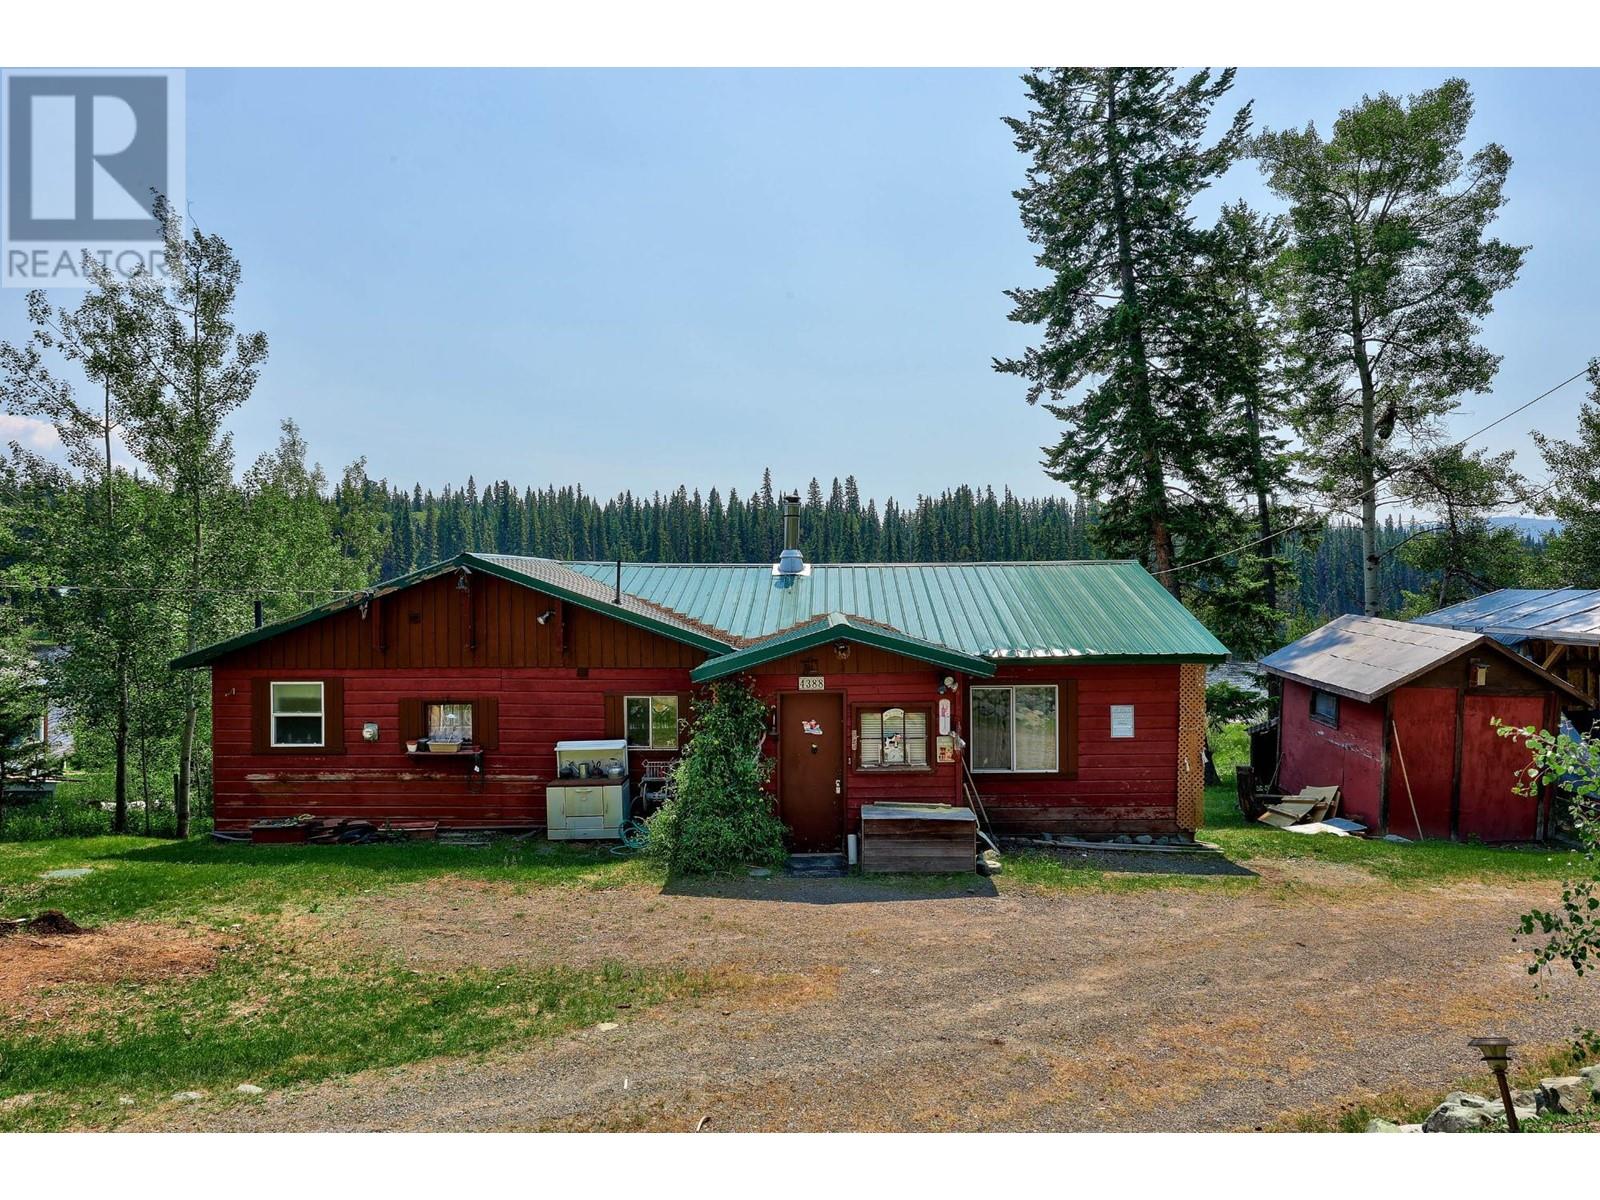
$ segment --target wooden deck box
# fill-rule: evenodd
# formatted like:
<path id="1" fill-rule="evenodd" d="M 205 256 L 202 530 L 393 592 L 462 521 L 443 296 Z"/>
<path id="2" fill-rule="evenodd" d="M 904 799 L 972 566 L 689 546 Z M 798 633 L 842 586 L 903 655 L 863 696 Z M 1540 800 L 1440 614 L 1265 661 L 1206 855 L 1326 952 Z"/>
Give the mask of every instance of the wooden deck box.
<path id="1" fill-rule="evenodd" d="M 862 807 L 862 834 L 861 865 L 864 873 L 946 873 L 975 871 L 977 818 L 970 808 L 933 804 L 870 804 Z"/>

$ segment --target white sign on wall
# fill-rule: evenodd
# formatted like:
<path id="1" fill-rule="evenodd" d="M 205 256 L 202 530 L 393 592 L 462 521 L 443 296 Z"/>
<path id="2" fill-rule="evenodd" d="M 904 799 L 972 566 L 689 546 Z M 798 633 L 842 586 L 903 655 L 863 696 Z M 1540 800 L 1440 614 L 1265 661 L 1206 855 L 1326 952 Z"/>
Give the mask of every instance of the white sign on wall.
<path id="1" fill-rule="evenodd" d="M 821 676 L 800 676 L 798 686 L 800 691 L 825 691 L 825 678 Z"/>
<path id="2" fill-rule="evenodd" d="M 952 711 L 951 700 L 947 697 L 938 700 L 938 734 L 945 737 L 951 733 Z"/>
<path id="3" fill-rule="evenodd" d="M 1134 712 L 1134 705 L 1112 705 L 1110 708 L 1111 738 L 1131 738 L 1135 737 Z"/>

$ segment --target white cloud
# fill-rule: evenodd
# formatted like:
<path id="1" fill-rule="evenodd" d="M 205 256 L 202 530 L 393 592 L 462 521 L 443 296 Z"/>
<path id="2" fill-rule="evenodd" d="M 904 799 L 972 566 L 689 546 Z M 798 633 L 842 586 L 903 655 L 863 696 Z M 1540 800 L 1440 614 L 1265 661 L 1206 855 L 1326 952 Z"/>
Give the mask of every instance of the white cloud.
<path id="1" fill-rule="evenodd" d="M 48 452 L 58 447 L 60 442 L 56 429 L 50 424 L 35 418 L 0 412 L 0 444 L 8 444 L 13 441 L 31 450 Z"/>

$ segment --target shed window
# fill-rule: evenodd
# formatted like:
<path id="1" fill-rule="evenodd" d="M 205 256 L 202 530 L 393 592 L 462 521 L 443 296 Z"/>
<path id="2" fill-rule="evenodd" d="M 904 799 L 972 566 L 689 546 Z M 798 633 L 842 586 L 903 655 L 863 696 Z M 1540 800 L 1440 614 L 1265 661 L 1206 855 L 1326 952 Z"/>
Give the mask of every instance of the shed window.
<path id="1" fill-rule="evenodd" d="M 971 767 L 974 772 L 1052 773 L 1059 769 L 1059 717 L 1058 690 L 1055 685 L 1027 685 L 1011 687 L 975 687 L 971 689 L 972 719 Z"/>
<path id="2" fill-rule="evenodd" d="M 470 702 L 428 702 L 425 709 L 427 737 L 430 742 L 451 743 L 473 743 L 474 715 L 474 705 Z"/>
<path id="3" fill-rule="evenodd" d="M 920 769 L 928 766 L 927 745 L 928 713 L 924 710 L 896 708 L 862 710 L 858 712 L 858 742 L 857 765 L 860 770 Z"/>
<path id="4" fill-rule="evenodd" d="M 1311 694 L 1311 719 L 1337 728 L 1339 721 L 1339 697 L 1332 693 L 1314 689 Z"/>
<path id="5" fill-rule="evenodd" d="M 678 697 L 674 694 L 647 696 L 626 696 L 624 702 L 626 739 L 630 748 L 649 749 L 676 749 L 678 745 Z"/>
<path id="6" fill-rule="evenodd" d="M 324 685 L 320 682 L 272 682 L 270 686 L 271 706 L 271 744 L 275 747 L 319 747 L 325 744 L 324 719 Z"/>

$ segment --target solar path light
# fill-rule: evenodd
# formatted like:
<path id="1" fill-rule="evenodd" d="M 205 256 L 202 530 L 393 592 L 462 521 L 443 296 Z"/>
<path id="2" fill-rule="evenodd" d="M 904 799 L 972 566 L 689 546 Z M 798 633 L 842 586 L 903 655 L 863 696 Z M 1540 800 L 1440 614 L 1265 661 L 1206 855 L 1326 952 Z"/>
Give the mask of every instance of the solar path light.
<path id="1" fill-rule="evenodd" d="M 1507 1068 L 1510 1058 L 1509 1051 L 1513 1043 L 1506 1037 L 1478 1037 L 1470 1040 L 1469 1045 L 1480 1050 L 1483 1061 L 1495 1073 L 1507 1120 L 1507 1127 L 1510 1132 L 1519 1132 L 1519 1125 L 1515 1112 L 1507 1078 Z"/>

